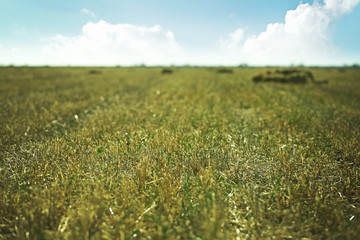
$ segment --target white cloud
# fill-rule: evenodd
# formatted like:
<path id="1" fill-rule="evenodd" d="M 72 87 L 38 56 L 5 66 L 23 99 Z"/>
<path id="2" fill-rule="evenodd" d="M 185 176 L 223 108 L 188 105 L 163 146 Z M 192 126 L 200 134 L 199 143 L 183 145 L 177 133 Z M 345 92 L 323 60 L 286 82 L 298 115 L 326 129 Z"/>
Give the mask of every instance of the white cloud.
<path id="1" fill-rule="evenodd" d="M 311 5 L 307 3 L 300 3 L 296 9 L 288 11 L 286 14 L 284 23 L 272 23 L 268 24 L 266 30 L 257 35 L 249 36 L 242 41 L 236 41 L 236 36 L 239 31 L 243 37 L 244 33 L 238 30 L 231 34 L 227 42 L 227 46 L 234 48 L 234 44 L 237 44 L 237 48 L 240 49 L 237 53 L 238 59 L 253 64 L 288 64 L 292 63 L 297 64 L 301 63 L 312 64 L 330 64 L 331 58 L 335 58 L 338 49 L 334 46 L 329 28 L 329 24 L 343 15 L 350 13 L 360 0 L 324 0 L 323 3 L 315 2 Z"/>
<path id="2" fill-rule="evenodd" d="M 244 34 L 245 30 L 241 28 L 237 28 L 233 33 L 228 34 L 227 38 L 220 39 L 220 45 L 225 48 L 233 49 L 239 46 L 239 45 L 242 41 L 244 38 Z"/>
<path id="3" fill-rule="evenodd" d="M 20 64 L 19 61 L 21 61 L 23 55 L 21 53 L 21 49 L 19 48 L 14 47 L 10 47 L 6 45 L 1 45 L 0 43 L 0 65 L 17 64 L 21 65 Z"/>
<path id="4" fill-rule="evenodd" d="M 84 8 L 80 10 L 82 14 L 86 14 L 92 16 L 90 17 L 95 17 L 95 13 L 92 11 L 88 9 Z"/>
<path id="5" fill-rule="evenodd" d="M 90 22 L 83 26 L 81 35 L 73 37 L 68 37 L 60 35 L 46 40 L 47 45 L 43 48 L 43 52 L 47 57 L 48 61 L 47 64 L 100 65 L 109 65 L 122 64 L 127 65 L 143 63 L 150 64 L 167 64 L 172 60 L 176 61 L 176 59 L 182 51 L 182 47 L 177 43 L 172 32 L 165 30 L 160 26 L 156 25 L 152 27 L 137 26 L 129 24 L 111 24 L 102 20 L 96 23 Z"/>
<path id="6" fill-rule="evenodd" d="M 334 21 L 351 12 L 360 0 L 315 0 L 313 4 L 301 3 L 293 10 L 289 10 L 286 14 L 283 22 L 268 24 L 265 31 L 255 35 L 248 35 L 246 28 L 239 28 L 219 40 L 217 46 L 203 47 L 191 46 L 185 49 L 177 42 L 173 33 L 158 25 L 150 26 L 140 26 L 129 24 L 111 24 L 104 21 L 90 22 L 84 25 L 81 32 L 76 36 L 59 35 L 42 40 L 42 46 L 15 45 L 6 43 L 0 48 L 0 64 L 58 65 L 131 65 L 143 63 L 150 65 L 186 64 L 211 65 L 236 65 L 242 63 L 247 63 L 253 65 L 264 65 L 313 64 L 334 64 L 353 63 L 360 60 L 355 57 L 341 56 L 332 40 L 331 25 Z M 95 14 L 86 8 L 81 10 L 82 14 Z M 20 26 L 14 25 L 17 30 L 25 30 Z"/>
<path id="7" fill-rule="evenodd" d="M 360 0 L 324 0 L 324 8 L 330 11 L 335 15 L 340 15 L 350 13 L 354 8 L 360 1 Z"/>

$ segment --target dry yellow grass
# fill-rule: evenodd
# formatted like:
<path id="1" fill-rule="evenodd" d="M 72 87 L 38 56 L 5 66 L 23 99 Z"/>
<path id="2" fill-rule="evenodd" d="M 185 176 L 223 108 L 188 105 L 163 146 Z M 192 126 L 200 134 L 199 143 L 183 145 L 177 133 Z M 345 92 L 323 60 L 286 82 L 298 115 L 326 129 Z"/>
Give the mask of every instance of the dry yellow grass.
<path id="1" fill-rule="evenodd" d="M 0 184 L 0 238 L 6 239 L 288 239 L 357 239 L 360 235 L 360 199 L 359 195 L 360 133 L 360 69 L 312 68 L 315 79 L 329 79 L 329 85 L 284 85 L 275 83 L 255 84 L 251 80 L 254 75 L 267 69 L 247 68 L 233 68 L 229 74 L 219 74 L 216 68 L 173 68 L 172 74 L 162 74 L 162 68 L 0 68 L 1 115 L 0 136 L 1 143 Z"/>

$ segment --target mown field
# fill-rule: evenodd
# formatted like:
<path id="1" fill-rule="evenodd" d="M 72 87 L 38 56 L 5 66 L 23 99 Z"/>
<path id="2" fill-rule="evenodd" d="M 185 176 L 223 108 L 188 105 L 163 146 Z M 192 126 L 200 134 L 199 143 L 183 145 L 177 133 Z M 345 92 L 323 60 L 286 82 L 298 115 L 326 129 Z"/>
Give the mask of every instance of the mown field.
<path id="1" fill-rule="evenodd" d="M 0 239 L 7 239 L 360 239 L 360 68 L 308 68 L 318 80 L 328 79 L 329 84 L 307 84 L 253 83 L 251 78 L 266 68 L 233 68 L 233 73 L 218 73 L 216 68 L 173 68 L 173 74 L 162 74 L 162 68 L 35 68 L 1 67 L 0 72 L 0 102 L 1 106 L 0 141 Z"/>

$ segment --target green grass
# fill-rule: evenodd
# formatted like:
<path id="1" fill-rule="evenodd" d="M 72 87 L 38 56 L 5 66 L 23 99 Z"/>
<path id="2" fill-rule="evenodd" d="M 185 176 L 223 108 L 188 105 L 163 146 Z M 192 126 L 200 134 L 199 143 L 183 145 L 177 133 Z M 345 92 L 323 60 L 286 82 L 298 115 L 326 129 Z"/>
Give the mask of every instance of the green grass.
<path id="1" fill-rule="evenodd" d="M 312 68 L 315 79 L 328 79 L 330 84 L 318 85 L 311 83 L 300 85 L 270 83 L 254 84 L 251 77 L 266 70 L 262 68 L 234 68 L 233 73 L 221 74 L 214 68 L 174 68 L 173 74 L 162 74 L 162 68 L 4 68 L 0 69 L 1 120 L 0 125 L 0 238 L 7 239 L 279 239 L 357 239 L 360 232 L 360 69 Z"/>

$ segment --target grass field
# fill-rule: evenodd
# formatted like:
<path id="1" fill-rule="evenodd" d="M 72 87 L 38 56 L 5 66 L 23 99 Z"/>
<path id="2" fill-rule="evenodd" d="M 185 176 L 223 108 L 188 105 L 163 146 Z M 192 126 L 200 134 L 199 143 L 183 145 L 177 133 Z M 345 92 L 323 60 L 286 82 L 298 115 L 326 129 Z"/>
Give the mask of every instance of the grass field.
<path id="1" fill-rule="evenodd" d="M 309 83 L 305 84 L 253 83 L 251 78 L 266 68 L 233 68 L 233 73 L 219 74 L 215 68 L 173 68 L 173 74 L 162 74 L 162 68 L 37 68 L 1 67 L 0 72 L 1 123 L 0 128 L 1 151 L 0 174 L 0 239 L 324 239 L 357 239 L 360 235 L 360 68 L 310 68 L 316 80 L 328 79 L 330 83 L 320 85 Z"/>

